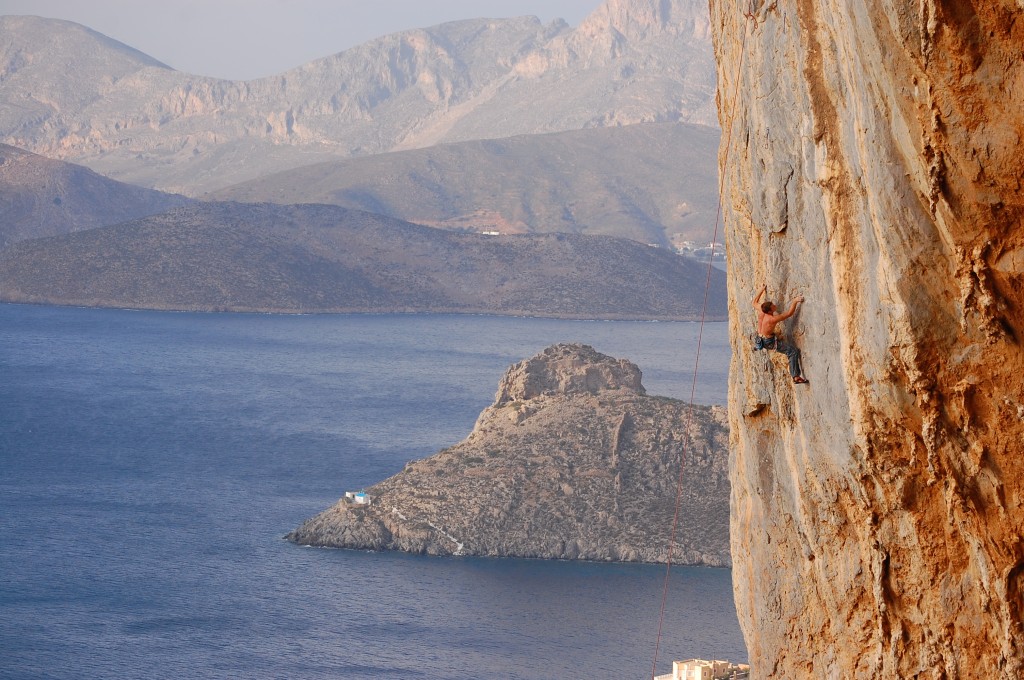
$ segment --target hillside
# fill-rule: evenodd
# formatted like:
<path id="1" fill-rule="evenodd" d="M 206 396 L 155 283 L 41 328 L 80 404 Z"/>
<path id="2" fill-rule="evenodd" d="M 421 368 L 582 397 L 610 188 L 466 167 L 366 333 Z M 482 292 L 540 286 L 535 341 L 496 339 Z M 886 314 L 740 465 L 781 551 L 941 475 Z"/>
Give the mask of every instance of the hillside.
<path id="1" fill-rule="evenodd" d="M 188 198 L 133 186 L 111 180 L 83 167 L 46 158 L 0 143 L 0 250 L 19 241 L 62 234 L 126 221 L 136 218 L 156 214 L 191 202 Z"/>
<path id="2" fill-rule="evenodd" d="M 685 462 L 673 562 L 725 566 L 729 563 L 728 504 L 728 432 L 723 409 L 688 405 L 676 400 L 645 395 L 638 366 L 580 345 L 556 345 L 510 368 L 501 381 L 494 404 L 483 412 L 467 439 L 428 458 L 410 462 L 400 473 L 365 490 L 372 502 L 366 506 L 343 499 L 286 536 L 293 542 L 308 545 L 437 554 L 619 561 L 665 562 L 669 553 L 681 463 Z"/>
<path id="3" fill-rule="evenodd" d="M 73 23 L 32 17 L 0 16 L 0 140 L 50 157 L 77 162 L 121 181 L 194 195 L 312 162 L 432 146 L 439 143 L 651 122 L 688 122 L 714 125 L 714 71 L 706 4 L 695 0 L 608 0 L 575 30 L 560 22 L 545 26 L 533 17 L 469 20 L 392 34 L 272 77 L 245 82 L 224 81 L 176 72 L 124 45 Z"/>
<path id="4" fill-rule="evenodd" d="M 210 203 L 196 204 L 117 225 L 15 244 L 0 253 L 0 301 L 183 310 L 306 312 L 442 312 L 548 316 L 574 318 L 699 319 L 707 270 L 666 250 L 612 237 L 558 234 L 491 237 L 440 230 L 336 206 Z M 708 318 L 724 319 L 724 273 L 712 270 Z"/>
<path id="5" fill-rule="evenodd" d="M 613 235 L 666 246 L 673 241 L 711 239 L 717 205 L 717 172 L 714 161 L 719 139 L 718 130 L 704 126 L 664 123 L 557 133 L 440 145 L 425 149 L 326 162 L 272 174 L 213 193 L 212 198 L 249 202 L 302 203 L 329 203 L 444 228 L 500 231 L 504 233 L 564 232 Z"/>

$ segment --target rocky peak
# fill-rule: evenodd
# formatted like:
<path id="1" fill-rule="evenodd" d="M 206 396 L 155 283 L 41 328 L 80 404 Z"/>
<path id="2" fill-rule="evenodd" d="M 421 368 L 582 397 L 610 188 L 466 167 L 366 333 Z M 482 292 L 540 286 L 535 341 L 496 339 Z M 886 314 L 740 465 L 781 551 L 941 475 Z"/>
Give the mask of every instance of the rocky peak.
<path id="1" fill-rule="evenodd" d="M 74 22 L 32 16 L 0 15 L 0 82 L 4 82 L 25 67 L 34 66 L 44 69 L 26 72 L 35 78 L 45 74 L 70 80 L 77 78 L 93 78 L 98 71 L 112 81 L 147 67 L 170 71 L 170 67 L 138 50 Z M 37 87 L 52 87 L 51 83 L 40 83 Z"/>
<path id="2" fill-rule="evenodd" d="M 498 393 L 518 390 L 519 396 L 550 388 L 552 396 L 488 407 L 479 415 L 478 426 L 466 439 L 427 458 L 409 462 L 401 472 L 366 489 L 371 504 L 359 504 L 343 499 L 286 536 L 298 544 L 430 554 L 533 558 L 667 562 L 670 550 L 675 564 L 729 565 L 728 435 L 723 410 L 640 393 L 640 370 L 629 361 L 613 359 L 582 345 L 557 345 L 510 369 Z M 682 518 L 673 541 L 671 533 L 675 516 Z M 590 395 L 602 385 L 619 387 Z"/>
<path id="3" fill-rule="evenodd" d="M 628 40 L 641 40 L 663 33 L 680 34 L 693 33 L 709 39 L 707 7 L 705 3 L 692 0 L 608 0 L 590 15 L 580 26 L 578 31 L 581 35 L 592 36 L 611 33 L 622 36 Z"/>
<path id="4" fill-rule="evenodd" d="M 592 394 L 606 390 L 624 390 L 642 395 L 646 393 L 641 383 L 642 373 L 636 365 L 624 359 L 618 359 L 599 353 L 591 346 L 579 344 L 559 344 L 547 348 L 537 355 L 510 367 L 500 383 L 494 406 L 500 406 L 512 402 L 529 400 L 540 396 L 586 394 Z"/>
<path id="5" fill-rule="evenodd" d="M 140 53 L 78 25 L 39 18 L 0 18 L 0 112 L 0 140 L 46 156 L 78 162 L 113 178 L 172 191 L 200 194 L 265 174 L 331 158 L 362 156 L 451 142 L 666 121 L 714 124 L 714 78 L 706 6 L 696 0 L 610 0 L 574 31 L 560 21 L 544 26 L 534 17 L 465 20 L 386 36 L 278 75 L 246 82 L 224 81 L 177 72 Z"/>
<path id="6" fill-rule="evenodd" d="M 46 158 L 9 145 L 0 145 L 0 250 L 20 241 L 59 235 L 123 222 L 163 212 L 173 207 L 190 203 L 185 197 L 151 190 L 114 181 L 79 166 Z"/>

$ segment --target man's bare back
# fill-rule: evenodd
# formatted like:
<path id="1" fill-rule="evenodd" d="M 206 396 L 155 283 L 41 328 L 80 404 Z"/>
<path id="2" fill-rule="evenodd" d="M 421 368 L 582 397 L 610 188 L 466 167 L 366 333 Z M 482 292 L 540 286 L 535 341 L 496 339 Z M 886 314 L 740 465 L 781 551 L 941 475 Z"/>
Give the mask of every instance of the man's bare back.
<path id="1" fill-rule="evenodd" d="M 791 317 L 795 314 L 799 303 L 804 302 L 804 296 L 799 296 L 794 299 L 788 311 L 781 314 L 777 313 L 777 307 L 774 303 L 766 302 L 761 304 L 760 300 L 768 288 L 765 284 L 751 303 L 758 313 L 758 319 L 757 326 L 759 335 L 763 337 L 770 337 L 774 335 L 778 324 L 782 321 Z"/>

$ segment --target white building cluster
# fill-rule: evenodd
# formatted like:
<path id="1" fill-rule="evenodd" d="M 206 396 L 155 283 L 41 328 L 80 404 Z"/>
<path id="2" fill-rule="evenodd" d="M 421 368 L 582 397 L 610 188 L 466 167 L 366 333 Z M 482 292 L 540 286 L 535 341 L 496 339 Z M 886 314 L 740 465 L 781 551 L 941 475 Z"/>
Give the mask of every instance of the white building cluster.
<path id="1" fill-rule="evenodd" d="M 713 255 L 713 262 L 718 263 L 724 263 L 726 260 L 726 252 L 724 244 L 718 242 L 700 243 L 689 241 L 683 241 L 676 249 L 676 253 L 681 256 L 705 262 Z"/>
<path id="2" fill-rule="evenodd" d="M 747 664 L 733 664 L 727 661 L 716 660 L 690 659 L 685 661 L 673 661 L 673 670 L 671 674 L 657 676 L 654 680 L 738 680 L 748 678 L 750 669 Z"/>

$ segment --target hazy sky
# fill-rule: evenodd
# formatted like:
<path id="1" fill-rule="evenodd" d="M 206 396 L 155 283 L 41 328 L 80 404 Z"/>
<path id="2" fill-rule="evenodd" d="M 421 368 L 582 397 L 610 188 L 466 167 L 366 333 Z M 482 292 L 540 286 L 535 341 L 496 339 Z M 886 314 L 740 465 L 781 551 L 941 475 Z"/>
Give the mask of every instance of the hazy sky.
<path id="1" fill-rule="evenodd" d="M 425 27 L 457 19 L 535 15 L 546 23 L 560 16 L 573 26 L 602 4 L 602 0 L 0 0 L 0 15 L 25 14 L 72 20 L 135 48 L 183 72 L 233 79 L 246 79 L 275 74 L 311 60 L 330 55 L 379 36 L 411 28 Z"/>

